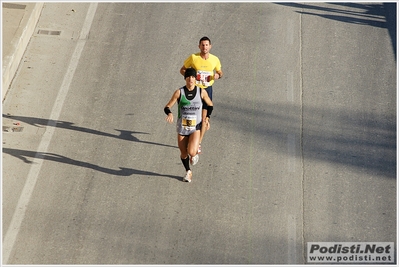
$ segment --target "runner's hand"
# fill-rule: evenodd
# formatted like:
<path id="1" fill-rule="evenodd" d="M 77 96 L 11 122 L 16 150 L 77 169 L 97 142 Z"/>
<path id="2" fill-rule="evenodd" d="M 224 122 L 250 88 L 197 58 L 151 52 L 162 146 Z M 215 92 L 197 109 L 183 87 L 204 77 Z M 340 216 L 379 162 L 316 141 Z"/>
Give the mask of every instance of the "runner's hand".
<path id="1" fill-rule="evenodd" d="M 206 130 L 209 130 L 210 128 L 210 121 L 208 117 L 207 117 L 205 121 L 206 125 Z"/>
<path id="2" fill-rule="evenodd" d="M 173 123 L 173 114 L 171 113 L 169 113 L 165 119 L 167 122 L 172 123 Z"/>

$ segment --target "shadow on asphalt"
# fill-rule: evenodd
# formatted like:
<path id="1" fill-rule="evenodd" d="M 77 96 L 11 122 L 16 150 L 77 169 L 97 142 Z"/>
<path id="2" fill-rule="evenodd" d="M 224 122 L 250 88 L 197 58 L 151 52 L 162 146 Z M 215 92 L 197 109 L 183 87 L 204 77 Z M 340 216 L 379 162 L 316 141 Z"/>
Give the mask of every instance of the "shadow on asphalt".
<path id="1" fill-rule="evenodd" d="M 181 180 L 180 176 L 167 175 L 146 171 L 128 168 L 119 167 L 119 170 L 110 169 L 86 162 L 76 160 L 60 155 L 52 153 L 47 153 L 7 148 L 3 148 L 3 152 L 15 157 L 29 164 L 34 163 L 28 158 L 39 158 L 56 162 L 78 166 L 91 169 L 112 175 L 121 176 L 141 175 L 148 176 L 153 176 L 166 177 Z M 69 130 L 76 131 L 124 140 L 159 146 L 177 148 L 177 146 L 166 145 L 164 144 L 146 141 L 142 141 L 133 135 L 138 134 L 150 134 L 148 133 L 116 129 L 114 129 L 120 133 L 119 135 L 114 135 L 96 130 L 77 126 L 70 122 L 49 120 L 45 119 L 31 117 L 4 115 L 3 113 L 3 117 L 22 122 L 38 127 L 43 127 L 50 126 Z"/>
<path id="2" fill-rule="evenodd" d="M 348 23 L 362 25 L 366 25 L 374 27 L 384 28 L 388 29 L 396 61 L 396 20 L 396 3 L 328 3 L 333 7 L 322 7 L 317 3 L 314 5 L 309 3 L 305 4 L 297 3 L 275 3 L 277 4 L 301 9 L 304 11 L 295 11 L 298 13 L 306 15 L 318 16 L 322 18 Z M 357 10 L 349 10 L 340 9 L 340 7 L 349 7 Z M 317 12 L 326 12 L 322 14 L 316 13 Z"/>
<path id="3" fill-rule="evenodd" d="M 307 159 L 313 159 L 318 161 L 334 163 L 338 165 L 358 168 L 377 175 L 381 175 L 396 180 L 396 116 L 372 111 L 366 112 L 356 111 L 349 109 L 331 110 L 314 107 L 304 107 L 303 112 L 303 127 L 305 131 L 301 140 L 303 157 Z M 220 120 L 215 114 L 214 119 L 222 129 L 245 132 L 252 131 L 254 138 L 268 150 L 276 149 L 278 153 L 287 153 L 285 143 L 289 134 L 300 137 L 299 113 L 300 107 L 295 105 L 279 103 L 265 103 L 261 101 L 254 100 L 253 105 L 241 106 L 235 106 L 232 112 L 231 105 L 235 100 L 225 95 L 226 102 L 218 102 L 218 109 L 221 114 L 231 114 Z"/>
<path id="4" fill-rule="evenodd" d="M 158 143 L 146 141 L 143 141 L 134 136 L 138 134 L 148 134 L 150 133 L 132 131 L 116 129 L 113 129 L 119 132 L 119 135 L 114 135 L 109 133 L 103 132 L 93 129 L 86 128 L 84 127 L 76 126 L 71 122 L 50 120 L 39 118 L 20 116 L 7 115 L 3 114 L 3 117 L 14 120 L 23 122 L 33 126 L 39 127 L 43 127 L 50 126 L 69 130 L 76 131 L 108 137 L 147 144 L 167 147 L 178 148 L 175 146 Z"/>
<path id="5" fill-rule="evenodd" d="M 76 160 L 63 156 L 53 153 L 47 153 L 16 149 L 8 148 L 3 148 L 3 153 L 5 153 L 15 157 L 21 160 L 25 163 L 31 164 L 35 162 L 28 159 L 30 158 L 34 159 L 35 158 L 53 161 L 56 162 L 87 168 L 112 175 L 121 176 L 126 176 L 137 175 L 150 176 L 165 177 L 180 180 L 181 182 L 181 177 L 177 176 L 161 174 L 153 172 L 145 171 L 129 168 L 119 167 L 119 170 L 110 169 L 86 162 Z"/>
<path id="6" fill-rule="evenodd" d="M 373 111 L 363 112 L 346 109 L 335 111 L 321 110 L 315 107 L 306 107 L 303 112 L 305 134 L 300 142 L 304 144 L 303 157 L 315 159 L 321 161 L 334 163 L 344 166 L 354 167 L 369 171 L 377 175 L 382 175 L 389 178 L 396 179 L 396 116 L 387 114 L 379 114 Z M 232 112 L 231 105 L 235 100 L 225 96 L 226 102 L 218 102 L 218 108 L 222 114 L 231 114 L 219 122 L 221 128 L 228 130 L 248 132 L 249 128 L 264 144 L 274 144 L 278 147 L 281 143 L 286 142 L 287 134 L 298 135 L 298 116 L 297 112 L 301 108 L 293 105 L 285 105 L 281 103 L 265 103 L 254 100 L 253 106 L 243 107 L 236 106 Z M 3 117 L 24 122 L 37 127 L 49 125 L 60 128 L 153 145 L 177 148 L 178 147 L 153 142 L 141 141 L 132 134 L 148 134 L 148 133 L 120 130 L 119 136 L 87 128 L 76 126 L 69 122 L 57 121 L 28 117 L 3 115 Z M 74 160 L 60 155 L 38 152 L 42 157 L 46 159 L 93 169 L 113 175 L 126 176 L 134 174 L 169 177 L 180 179 L 179 177 L 125 168 L 118 170 L 109 169 L 88 163 Z M 34 157 L 36 152 L 4 148 L 3 152 L 7 153 L 29 163 L 27 157 Z M 218 116 L 214 115 L 214 120 L 218 120 Z M 242 120 L 244 123 L 235 123 Z M 241 120 L 242 116 L 247 119 Z"/>

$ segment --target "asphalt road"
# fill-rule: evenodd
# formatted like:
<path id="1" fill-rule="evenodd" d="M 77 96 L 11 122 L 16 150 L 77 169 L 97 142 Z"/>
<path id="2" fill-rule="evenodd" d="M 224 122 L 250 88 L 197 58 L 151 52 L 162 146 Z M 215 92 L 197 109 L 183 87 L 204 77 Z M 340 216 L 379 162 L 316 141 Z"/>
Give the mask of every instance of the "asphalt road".
<path id="1" fill-rule="evenodd" d="M 394 242 L 396 238 L 396 46 L 396 27 L 386 4 L 194 3 L 46 3 L 36 29 L 54 31 L 49 35 L 36 31 L 28 47 L 21 65 L 3 105 L 3 126 L 21 122 L 22 132 L 3 132 L 3 263 L 16 264 L 267 264 L 306 263 L 306 242 Z M 210 130 L 205 136 L 199 163 L 193 167 L 193 183 L 181 182 L 184 172 L 177 147 L 175 126 L 165 123 L 163 108 L 177 88 L 185 84 L 179 70 L 185 58 L 198 50 L 198 39 L 209 35 L 213 45 L 212 52 L 220 58 L 225 76 L 214 84 L 214 109 Z"/>

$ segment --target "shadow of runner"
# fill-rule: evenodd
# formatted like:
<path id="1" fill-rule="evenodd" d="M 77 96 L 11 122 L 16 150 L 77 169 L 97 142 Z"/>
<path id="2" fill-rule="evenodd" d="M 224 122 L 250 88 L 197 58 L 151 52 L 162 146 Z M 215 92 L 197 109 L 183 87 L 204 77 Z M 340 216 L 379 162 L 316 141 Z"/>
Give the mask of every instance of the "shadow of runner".
<path id="1" fill-rule="evenodd" d="M 38 127 L 43 127 L 50 126 L 59 128 L 64 129 L 76 131 L 108 137 L 147 144 L 151 145 L 155 145 L 167 147 L 177 148 L 177 146 L 168 145 L 154 142 L 142 141 L 133 135 L 140 134 L 148 134 L 150 133 L 132 131 L 115 129 L 113 129 L 119 132 L 119 135 L 115 135 L 84 127 L 76 126 L 71 122 L 51 120 L 44 119 L 31 117 L 19 116 L 7 115 L 3 114 L 3 117 L 6 118 L 19 121 Z"/>
<path id="2" fill-rule="evenodd" d="M 110 169 L 86 162 L 75 160 L 67 157 L 52 153 L 47 153 L 31 151 L 15 149 L 7 148 L 3 148 L 3 152 L 19 159 L 26 163 L 31 164 L 35 162 L 28 158 L 35 158 L 53 161 L 56 162 L 92 169 L 98 171 L 112 175 L 121 176 L 141 175 L 148 176 L 154 176 L 171 178 L 181 180 L 180 176 L 169 175 L 135 169 L 129 168 L 119 167 L 119 170 Z"/>

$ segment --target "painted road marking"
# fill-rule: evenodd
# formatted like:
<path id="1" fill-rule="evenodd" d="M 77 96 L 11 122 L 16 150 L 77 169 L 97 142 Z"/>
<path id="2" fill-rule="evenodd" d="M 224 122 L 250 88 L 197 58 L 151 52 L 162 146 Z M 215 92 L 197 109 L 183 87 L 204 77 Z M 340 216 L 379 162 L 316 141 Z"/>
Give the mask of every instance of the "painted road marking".
<path id="1" fill-rule="evenodd" d="M 44 133 L 29 172 L 28 176 L 12 218 L 10 225 L 5 235 L 3 243 L 3 264 L 7 264 L 13 248 L 23 220 L 35 186 L 43 163 L 43 154 L 47 152 L 48 147 L 56 128 L 56 123 L 60 115 L 64 101 L 67 95 L 80 58 L 86 42 L 97 7 L 98 3 L 90 3 L 89 7 L 78 42 L 74 51 L 62 84 L 52 109 L 45 133 Z"/>

